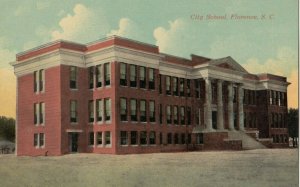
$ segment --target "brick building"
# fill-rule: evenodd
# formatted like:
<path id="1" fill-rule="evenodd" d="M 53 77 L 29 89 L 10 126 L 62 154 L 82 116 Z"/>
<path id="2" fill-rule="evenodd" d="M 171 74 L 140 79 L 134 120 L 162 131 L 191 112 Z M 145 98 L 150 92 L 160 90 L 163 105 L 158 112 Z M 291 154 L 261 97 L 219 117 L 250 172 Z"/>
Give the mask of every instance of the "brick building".
<path id="1" fill-rule="evenodd" d="M 158 47 L 124 38 L 114 36 L 85 45 L 66 41 L 55 41 L 21 53 L 17 54 L 16 61 L 11 63 L 14 67 L 17 78 L 17 114 L 16 145 L 17 155 L 59 155 L 75 152 L 106 153 L 115 154 L 161 152 L 195 150 L 224 149 L 242 149 L 244 145 L 244 138 L 250 138 L 263 146 L 272 147 L 288 147 L 288 133 L 286 121 L 287 107 L 287 89 L 288 83 L 284 77 L 268 74 L 250 74 L 231 57 L 212 59 L 191 54 L 191 60 L 166 54 L 160 53 Z M 231 133 L 238 133 L 240 138 L 234 138 Z"/>

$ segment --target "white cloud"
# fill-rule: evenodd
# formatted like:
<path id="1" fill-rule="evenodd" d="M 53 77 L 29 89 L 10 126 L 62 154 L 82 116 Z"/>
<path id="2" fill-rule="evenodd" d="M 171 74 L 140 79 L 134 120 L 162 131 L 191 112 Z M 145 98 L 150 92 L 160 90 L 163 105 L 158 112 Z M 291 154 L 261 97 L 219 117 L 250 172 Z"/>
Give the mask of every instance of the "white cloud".
<path id="1" fill-rule="evenodd" d="M 174 21 L 169 21 L 169 28 L 158 27 L 154 30 L 153 35 L 156 40 L 156 45 L 159 46 L 160 51 L 163 52 L 168 52 L 175 53 L 180 51 L 181 50 L 177 47 L 182 45 L 180 45 L 180 44 L 184 37 L 184 32 L 185 24 L 182 19 L 177 19 Z"/>
<path id="2" fill-rule="evenodd" d="M 10 67 L 9 62 L 14 61 L 15 59 L 16 51 L 13 51 L 6 48 L 6 46 L 10 46 L 11 44 L 11 40 L 10 42 L 7 38 L 3 37 L 0 37 L 0 68 L 11 68 L 11 65 Z"/>
<path id="3" fill-rule="evenodd" d="M 142 29 L 144 28 L 139 27 L 135 22 L 128 18 L 121 18 L 119 21 L 118 29 L 111 30 L 106 36 L 110 36 L 115 35 L 132 39 L 143 41 L 145 41 L 146 36 L 145 38 L 146 32 Z"/>
<path id="4" fill-rule="evenodd" d="M 266 73 L 266 72 L 284 76 L 289 76 L 292 70 L 297 68 L 297 53 L 293 50 L 290 48 L 286 47 L 282 47 L 277 50 L 277 56 L 274 58 L 270 58 L 268 59 L 264 62 L 259 62 L 259 60 L 255 58 L 248 59 L 246 63 L 242 65 L 250 72 L 255 73 Z"/>
<path id="5" fill-rule="evenodd" d="M 74 14 L 73 16 L 69 14 L 65 17 L 60 20 L 59 24 L 61 28 L 61 30 L 54 30 L 52 33 L 52 39 L 54 40 L 61 39 L 65 39 L 69 40 L 76 39 L 76 38 L 87 25 L 86 23 L 91 19 L 93 14 L 88 8 L 81 4 L 76 4 L 73 10 Z"/>
<path id="6" fill-rule="evenodd" d="M 270 73 L 287 77 L 288 81 L 292 84 L 288 86 L 288 106 L 290 107 L 294 107 L 294 108 L 298 107 L 298 72 L 297 67 L 298 63 L 297 59 L 297 55 L 296 51 L 295 51 L 290 48 L 286 47 L 282 47 L 278 49 L 276 58 L 270 58 L 268 59 L 264 62 L 259 62 L 259 60 L 255 58 L 254 58 L 247 60 L 246 64 L 242 64 L 246 70 L 247 70 L 251 73 Z"/>
<path id="7" fill-rule="evenodd" d="M 103 12 L 99 6 L 96 13 L 93 9 L 87 7 L 82 4 L 76 4 L 73 9 L 73 12 L 70 14 L 68 14 L 59 21 L 59 29 L 50 29 L 51 40 L 55 40 L 60 39 L 71 40 L 77 42 L 88 42 L 96 40 L 99 36 L 103 37 L 108 31 L 108 24 L 105 16 Z M 48 31 L 42 28 L 39 31 L 40 34 L 44 34 L 48 35 Z M 63 11 L 60 12 L 63 13 Z"/>

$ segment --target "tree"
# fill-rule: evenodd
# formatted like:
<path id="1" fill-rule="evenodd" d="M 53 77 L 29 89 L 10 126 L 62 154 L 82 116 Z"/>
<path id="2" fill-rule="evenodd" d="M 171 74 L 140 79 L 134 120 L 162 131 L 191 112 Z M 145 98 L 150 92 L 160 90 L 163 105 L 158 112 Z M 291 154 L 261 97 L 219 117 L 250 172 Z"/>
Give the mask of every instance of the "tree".
<path id="1" fill-rule="evenodd" d="M 15 119 L 11 118 L 8 118 L 4 116 L 0 116 L 0 138 L 3 138 L 10 141 L 15 142 Z"/>
<path id="2" fill-rule="evenodd" d="M 290 108 L 288 112 L 288 124 L 289 136 L 293 138 L 293 147 L 296 147 L 297 145 L 298 132 L 299 128 L 298 119 L 298 109 Z"/>

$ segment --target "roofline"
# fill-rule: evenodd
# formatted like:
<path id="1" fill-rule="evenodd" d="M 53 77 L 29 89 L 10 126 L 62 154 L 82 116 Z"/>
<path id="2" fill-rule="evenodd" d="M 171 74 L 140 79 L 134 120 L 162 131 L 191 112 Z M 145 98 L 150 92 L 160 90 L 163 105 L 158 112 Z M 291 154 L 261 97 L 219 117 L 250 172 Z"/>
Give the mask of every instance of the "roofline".
<path id="1" fill-rule="evenodd" d="M 21 56 L 27 53 L 41 49 L 54 45 L 60 43 L 67 43 L 77 45 L 85 46 L 86 45 L 82 44 L 71 41 L 59 39 L 60 40 L 56 40 L 46 43 L 45 43 L 36 47 L 23 51 L 16 54 L 17 57 Z"/>

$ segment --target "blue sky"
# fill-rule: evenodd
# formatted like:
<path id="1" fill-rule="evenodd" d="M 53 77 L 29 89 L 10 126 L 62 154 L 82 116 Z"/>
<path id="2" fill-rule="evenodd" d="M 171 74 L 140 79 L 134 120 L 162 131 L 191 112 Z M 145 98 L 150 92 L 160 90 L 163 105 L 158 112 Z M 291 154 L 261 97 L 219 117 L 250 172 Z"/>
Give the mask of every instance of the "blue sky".
<path id="1" fill-rule="evenodd" d="M 11 0 L 0 0 L 1 5 L 0 18 L 0 93 L 15 92 L 15 79 L 12 74 L 12 68 L 7 63 L 13 61 L 17 53 L 57 39 L 64 39 L 82 43 L 87 43 L 113 34 L 153 44 L 158 45 L 161 52 L 189 58 L 191 53 L 213 58 L 231 56 L 248 70 L 253 73 L 269 72 L 285 76 L 293 83 L 289 88 L 293 94 L 289 94 L 290 106 L 296 107 L 298 102 L 298 87 L 297 70 L 298 48 L 298 0 L 292 0 L 254 0 L 250 1 L 242 0 L 191 0 L 183 1 L 175 0 L 153 1 L 139 0 L 124 0 L 110 1 L 106 0 L 64 1 L 54 0 L 50 1 L 32 0 L 21 1 Z M 13 116 L 13 94 L 12 98 L 5 101 L 10 109 L 0 109 L 0 114 Z M 241 16 L 258 16 L 257 20 L 237 19 L 230 19 L 233 14 Z M 205 19 L 207 15 L 226 16 L 227 20 L 209 20 Z M 204 16 L 204 20 L 196 20 L 191 18 L 192 15 Z M 267 19 L 260 19 L 264 14 Z"/>

